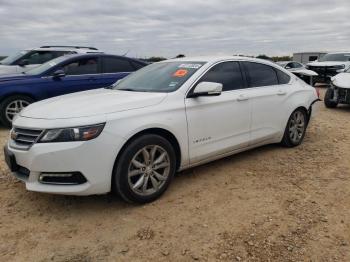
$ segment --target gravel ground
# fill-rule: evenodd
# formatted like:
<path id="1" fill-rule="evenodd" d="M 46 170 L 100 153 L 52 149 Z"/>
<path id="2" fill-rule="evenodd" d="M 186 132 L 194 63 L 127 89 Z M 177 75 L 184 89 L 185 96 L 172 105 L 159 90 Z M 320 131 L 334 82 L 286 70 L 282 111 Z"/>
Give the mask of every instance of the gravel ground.
<path id="1" fill-rule="evenodd" d="M 127 204 L 113 196 L 69 197 L 27 192 L 23 184 L 12 178 L 1 156 L 0 171 L 0 261 L 190 261 L 194 260 L 205 261 L 350 261 L 350 171 L 349 167 L 350 151 L 350 108 L 346 106 L 331 110 L 324 108 L 323 103 L 318 103 L 319 114 L 312 120 L 303 144 L 297 148 L 287 149 L 276 145 L 266 146 L 217 161 L 179 174 L 163 197 L 151 204 L 140 206 Z M 2 129 L 0 133 L 1 144 L 5 143 L 9 131 Z"/>

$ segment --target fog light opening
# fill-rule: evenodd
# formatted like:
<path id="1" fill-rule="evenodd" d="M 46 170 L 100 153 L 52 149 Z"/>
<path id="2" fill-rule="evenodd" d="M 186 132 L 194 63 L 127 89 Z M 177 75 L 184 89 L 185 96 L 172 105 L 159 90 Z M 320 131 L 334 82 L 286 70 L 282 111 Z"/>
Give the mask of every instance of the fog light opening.
<path id="1" fill-rule="evenodd" d="M 79 172 L 63 172 L 65 173 L 58 172 L 56 173 L 52 172 L 48 172 L 46 173 L 41 173 L 39 177 L 39 182 L 43 184 L 62 185 L 78 185 L 87 182 L 86 178 Z"/>

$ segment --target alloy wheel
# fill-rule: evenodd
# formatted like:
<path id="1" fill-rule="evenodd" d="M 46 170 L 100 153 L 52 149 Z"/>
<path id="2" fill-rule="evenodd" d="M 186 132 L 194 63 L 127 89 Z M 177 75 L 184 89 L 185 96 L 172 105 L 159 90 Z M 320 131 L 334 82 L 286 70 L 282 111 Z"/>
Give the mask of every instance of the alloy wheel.
<path id="1" fill-rule="evenodd" d="M 159 191 L 163 186 L 165 184 L 170 173 L 170 158 L 168 153 L 165 149 L 158 145 L 148 145 L 139 150 L 134 156 L 131 161 L 129 165 L 128 174 L 128 182 L 130 187 L 133 192 L 139 195 L 146 196 L 154 193 Z"/>
<path id="2" fill-rule="evenodd" d="M 11 123 L 14 117 L 24 108 L 30 104 L 28 101 L 22 100 L 15 100 L 11 102 L 6 106 L 5 113 L 7 120 Z"/>
<path id="3" fill-rule="evenodd" d="M 305 130 L 305 115 L 300 111 L 295 111 L 293 114 L 289 124 L 289 132 L 290 140 L 294 143 L 296 144 L 300 142 L 300 141 L 303 137 Z"/>

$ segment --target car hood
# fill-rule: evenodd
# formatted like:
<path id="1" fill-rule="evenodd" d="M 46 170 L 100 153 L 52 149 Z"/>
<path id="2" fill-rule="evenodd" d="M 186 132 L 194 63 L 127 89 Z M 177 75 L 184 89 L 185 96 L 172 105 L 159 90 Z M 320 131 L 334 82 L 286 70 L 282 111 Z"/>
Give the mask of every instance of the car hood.
<path id="1" fill-rule="evenodd" d="M 0 75 L 0 84 L 3 83 L 10 82 L 8 81 L 13 81 L 24 80 L 29 78 L 33 78 L 34 77 L 30 75 L 20 74 L 7 74 L 5 75 Z"/>
<path id="2" fill-rule="evenodd" d="M 0 75 L 7 74 L 11 74 L 18 73 L 18 68 L 17 66 L 3 65 L 0 64 Z"/>
<path id="3" fill-rule="evenodd" d="M 295 70 L 291 70 L 289 71 L 295 74 L 298 74 L 308 76 L 316 76 L 319 74 L 314 71 L 305 69 L 293 69 Z"/>
<path id="4" fill-rule="evenodd" d="M 41 101 L 33 104 L 25 108 L 20 114 L 23 117 L 42 119 L 60 119 L 75 118 L 93 116 L 129 110 L 147 107 L 160 103 L 167 95 L 166 93 L 155 93 L 124 91 L 120 91 L 108 89 L 95 89 L 97 90 L 86 91 L 57 97 Z"/>
<path id="5" fill-rule="evenodd" d="M 342 73 L 338 74 L 332 78 L 332 83 L 336 86 L 342 88 L 350 88 L 350 73 Z"/>
<path id="6" fill-rule="evenodd" d="M 323 67 L 321 66 L 327 67 L 325 66 L 330 66 L 345 65 L 349 63 L 350 62 L 342 61 L 344 62 L 340 61 L 328 61 L 324 62 L 313 62 L 306 64 L 309 66 L 319 66 Z"/>

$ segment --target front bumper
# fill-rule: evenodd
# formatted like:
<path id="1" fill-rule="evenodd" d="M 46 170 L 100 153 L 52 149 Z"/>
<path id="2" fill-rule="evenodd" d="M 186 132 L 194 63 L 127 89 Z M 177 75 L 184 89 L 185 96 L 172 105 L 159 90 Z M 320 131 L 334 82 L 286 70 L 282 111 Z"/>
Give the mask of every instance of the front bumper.
<path id="1" fill-rule="evenodd" d="M 331 80 L 331 78 L 339 73 L 340 72 L 336 71 L 340 69 L 335 69 L 332 67 L 314 66 L 309 66 L 308 69 L 316 72 L 319 75 L 313 77 L 313 81 L 314 83 L 318 82 L 321 83 L 325 83 L 329 84 Z"/>
<path id="2" fill-rule="evenodd" d="M 103 194 L 111 191 L 111 183 L 113 168 L 117 154 L 125 141 L 123 138 L 115 136 L 104 130 L 98 137 L 90 141 L 76 142 L 44 143 L 36 143 L 28 151 L 11 148 L 7 143 L 5 150 L 12 154 L 15 160 L 16 167 L 13 173 L 16 177 L 25 182 L 27 190 L 48 193 L 74 195 L 82 195 Z M 72 172 L 79 172 L 86 178 L 86 182 L 75 185 L 65 185 L 49 184 L 40 182 L 39 178 L 42 173 L 69 173 Z"/>
<path id="3" fill-rule="evenodd" d="M 335 93 L 334 95 L 335 95 L 333 99 L 334 99 L 335 102 L 342 104 L 350 104 L 350 89 L 346 88 L 341 88 L 334 85 L 332 85 L 331 88 L 333 88 Z"/>

